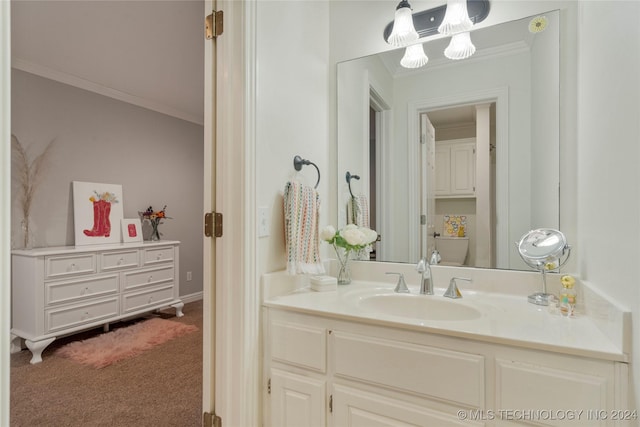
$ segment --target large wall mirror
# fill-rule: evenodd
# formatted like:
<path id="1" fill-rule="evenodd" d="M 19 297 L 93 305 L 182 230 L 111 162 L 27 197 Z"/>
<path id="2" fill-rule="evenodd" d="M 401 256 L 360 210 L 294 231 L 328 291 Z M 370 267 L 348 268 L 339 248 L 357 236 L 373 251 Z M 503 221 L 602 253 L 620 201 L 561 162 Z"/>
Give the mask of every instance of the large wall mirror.
<path id="1" fill-rule="evenodd" d="M 470 34 L 477 53 L 468 59 L 455 61 L 444 58 L 443 52 L 450 39 L 438 38 L 423 43 L 429 62 L 420 69 L 405 69 L 400 66 L 403 48 L 339 63 L 337 67 L 338 225 L 342 226 L 356 218 L 349 213 L 352 194 L 368 203 L 368 224 L 381 235 L 370 258 L 379 261 L 416 263 L 423 256 L 430 257 L 436 247 L 441 253 L 443 264 L 460 265 L 460 248 L 465 246 L 461 266 L 527 270 L 514 245 L 528 231 L 537 228 L 559 228 L 559 114 L 560 18 L 558 10 L 544 14 L 475 30 Z M 345 177 L 347 173 L 360 177 L 348 186 Z"/>

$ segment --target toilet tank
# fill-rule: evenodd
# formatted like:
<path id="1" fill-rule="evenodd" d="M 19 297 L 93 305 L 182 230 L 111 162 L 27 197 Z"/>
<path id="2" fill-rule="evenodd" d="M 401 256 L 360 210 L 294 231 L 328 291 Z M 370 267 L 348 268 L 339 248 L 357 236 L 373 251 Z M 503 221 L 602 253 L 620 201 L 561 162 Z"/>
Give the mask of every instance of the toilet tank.
<path id="1" fill-rule="evenodd" d="M 441 256 L 441 265 L 463 265 L 467 255 L 469 244 L 469 237 L 460 237 L 438 236 L 436 239 L 436 248 Z"/>

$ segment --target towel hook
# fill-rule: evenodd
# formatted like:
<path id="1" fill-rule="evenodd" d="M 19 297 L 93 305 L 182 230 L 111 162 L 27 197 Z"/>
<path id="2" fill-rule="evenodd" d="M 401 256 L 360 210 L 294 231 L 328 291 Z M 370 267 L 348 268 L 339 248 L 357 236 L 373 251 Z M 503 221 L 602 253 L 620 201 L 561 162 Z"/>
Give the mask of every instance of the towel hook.
<path id="1" fill-rule="evenodd" d="M 351 175 L 351 174 L 348 170 L 346 173 L 346 180 L 348 184 L 349 191 L 351 195 L 352 199 L 353 198 L 355 197 L 352 191 L 351 186 L 351 180 L 354 179 L 358 180 L 360 179 L 359 175 Z"/>
<path id="2" fill-rule="evenodd" d="M 298 155 L 296 155 L 293 161 L 294 167 L 296 171 L 300 171 L 301 170 L 303 165 L 312 165 L 316 168 L 318 175 L 318 179 L 316 184 L 314 188 L 317 188 L 319 184 L 320 180 L 320 173 L 319 169 L 316 164 L 308 160 L 302 158 Z"/>

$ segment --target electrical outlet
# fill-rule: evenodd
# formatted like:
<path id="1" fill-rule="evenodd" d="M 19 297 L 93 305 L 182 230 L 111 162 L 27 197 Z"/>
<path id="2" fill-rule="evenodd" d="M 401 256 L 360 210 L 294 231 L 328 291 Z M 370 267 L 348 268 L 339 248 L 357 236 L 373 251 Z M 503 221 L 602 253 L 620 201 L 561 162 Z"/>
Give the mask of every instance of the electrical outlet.
<path id="1" fill-rule="evenodd" d="M 268 207 L 258 207 L 258 237 L 264 237 L 269 236 L 269 226 Z"/>
<path id="2" fill-rule="evenodd" d="M 191 281 L 192 279 L 192 272 L 190 271 L 189 270 L 186 274 L 186 279 L 187 281 Z"/>

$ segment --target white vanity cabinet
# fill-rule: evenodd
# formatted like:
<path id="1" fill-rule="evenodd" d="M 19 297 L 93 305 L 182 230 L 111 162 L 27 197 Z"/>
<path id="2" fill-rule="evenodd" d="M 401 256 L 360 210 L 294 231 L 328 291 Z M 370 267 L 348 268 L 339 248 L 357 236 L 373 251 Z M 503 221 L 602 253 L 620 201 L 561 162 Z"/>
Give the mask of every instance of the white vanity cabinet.
<path id="1" fill-rule="evenodd" d="M 372 324 L 264 307 L 264 337 L 265 363 L 264 426 L 331 426 L 335 427 L 378 426 L 503 426 L 529 424 L 556 426 L 565 425 L 571 416 L 581 425 L 596 426 L 633 425 L 615 421 L 614 411 L 627 409 L 627 363 L 589 358 L 428 333 L 380 324 Z"/>
<path id="2" fill-rule="evenodd" d="M 111 323 L 168 306 L 175 307 L 177 316 L 182 316 L 183 304 L 179 298 L 179 241 L 159 241 L 98 246 L 42 248 L 30 250 L 17 250 L 12 252 L 12 334 L 15 340 L 23 339 L 32 353 L 31 363 L 42 362 L 41 352 L 57 337 Z"/>
<path id="3" fill-rule="evenodd" d="M 437 142 L 435 150 L 435 196 L 441 198 L 464 197 L 475 197 L 475 149 L 476 145 L 475 138 L 462 139 Z"/>

